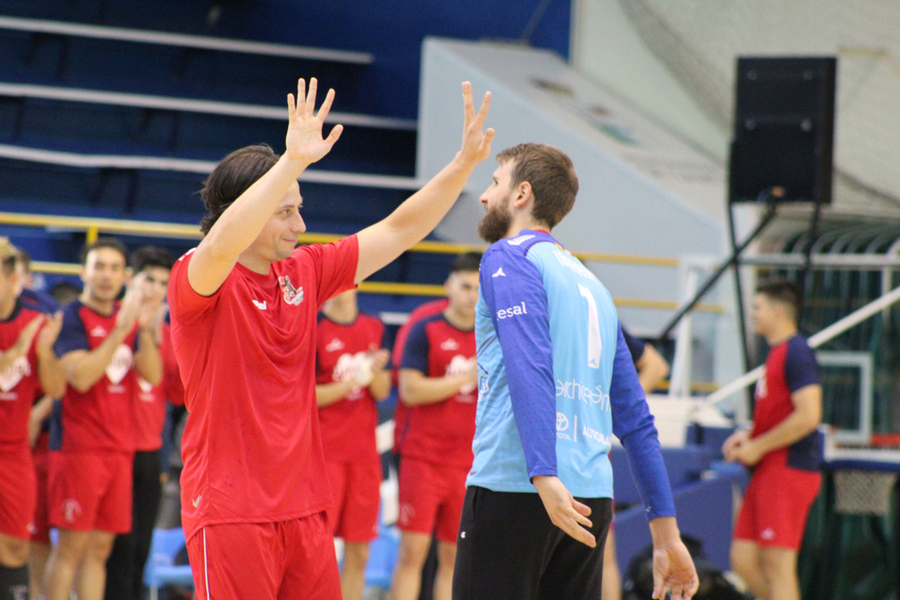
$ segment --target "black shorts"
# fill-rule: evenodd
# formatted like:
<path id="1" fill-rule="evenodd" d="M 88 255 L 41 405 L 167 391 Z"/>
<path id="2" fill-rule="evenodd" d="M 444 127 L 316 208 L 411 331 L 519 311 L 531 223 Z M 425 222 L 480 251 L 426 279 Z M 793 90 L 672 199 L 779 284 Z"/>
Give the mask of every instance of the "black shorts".
<path id="1" fill-rule="evenodd" d="M 605 540 L 612 517 L 612 502 L 610 498 L 577 499 L 591 508 L 592 534 L 596 537 L 597 547 L 591 548 L 573 539 L 552 523 L 537 493 L 497 492 L 474 486 L 467 489 L 457 541 L 457 551 L 453 581 L 453 600 L 547 600 L 600 598 Z"/>

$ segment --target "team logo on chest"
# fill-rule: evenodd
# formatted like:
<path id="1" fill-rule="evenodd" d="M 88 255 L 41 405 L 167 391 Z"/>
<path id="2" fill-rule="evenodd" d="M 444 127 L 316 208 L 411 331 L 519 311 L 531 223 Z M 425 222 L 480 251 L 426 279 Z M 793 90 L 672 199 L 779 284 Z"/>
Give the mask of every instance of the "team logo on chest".
<path id="1" fill-rule="evenodd" d="M 280 276 L 278 279 L 281 289 L 283 292 L 285 302 L 292 305 L 298 305 L 303 302 L 304 296 L 303 288 L 297 289 L 292 285 L 288 276 Z"/>
<path id="2" fill-rule="evenodd" d="M 122 382 L 128 372 L 132 368 L 133 362 L 133 353 L 131 348 L 125 344 L 121 344 L 115 352 L 111 361 L 106 369 L 106 374 L 109 379 L 115 386 Z"/>
<path id="3" fill-rule="evenodd" d="M 31 375 L 31 368 L 27 357 L 18 357 L 16 361 L 0 374 L 0 390 L 5 393 L 13 389 L 26 377 Z"/>

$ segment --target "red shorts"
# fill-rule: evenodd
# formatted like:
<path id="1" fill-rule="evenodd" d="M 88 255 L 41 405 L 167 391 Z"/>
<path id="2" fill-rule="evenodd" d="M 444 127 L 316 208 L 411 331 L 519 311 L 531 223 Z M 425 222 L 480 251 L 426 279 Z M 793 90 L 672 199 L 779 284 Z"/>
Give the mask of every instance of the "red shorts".
<path id="1" fill-rule="evenodd" d="M 367 542 L 377 537 L 378 530 L 377 523 L 380 500 L 380 486 L 382 478 L 382 468 L 380 457 L 376 456 L 374 461 L 363 463 L 345 463 L 327 462 L 327 471 L 332 493 L 334 504 L 326 513 L 333 536 L 342 538 L 347 542 Z"/>
<path id="2" fill-rule="evenodd" d="M 36 500 L 36 484 L 30 449 L 25 446 L 15 450 L 0 450 L 0 533 L 19 539 L 29 540 L 32 532 Z"/>
<path id="3" fill-rule="evenodd" d="M 332 536 L 324 512 L 298 519 L 274 523 L 220 524 L 201 528 L 187 543 L 189 559 L 192 566 L 197 600 L 248 600 L 293 600 L 297 599 L 322 600 L 342 600 L 340 579 Z"/>
<path id="4" fill-rule="evenodd" d="M 115 533 L 128 533 L 131 529 L 132 519 L 133 455 L 128 453 L 107 452 L 85 453 L 53 452 L 51 458 L 49 483 L 50 493 L 50 526 L 79 531 L 98 530 Z"/>
<path id="5" fill-rule="evenodd" d="M 38 446 L 32 453 L 37 484 L 37 500 L 33 523 L 34 526 L 30 540 L 35 543 L 50 545 L 49 502 L 49 493 L 48 484 L 50 464 L 50 451 L 45 447 Z"/>
<path id="6" fill-rule="evenodd" d="M 787 548 L 799 551 L 809 510 L 818 495 L 822 477 L 819 472 L 799 470 L 776 463 L 762 465 L 755 470 L 748 485 L 734 531 L 734 539 L 753 541 L 760 546 Z"/>
<path id="7" fill-rule="evenodd" d="M 466 491 L 465 484 L 469 469 L 455 466 L 437 465 L 430 462 L 404 456 L 401 460 L 399 478 L 399 512 L 398 527 L 405 531 L 434 534 L 438 540 L 455 544 Z"/>

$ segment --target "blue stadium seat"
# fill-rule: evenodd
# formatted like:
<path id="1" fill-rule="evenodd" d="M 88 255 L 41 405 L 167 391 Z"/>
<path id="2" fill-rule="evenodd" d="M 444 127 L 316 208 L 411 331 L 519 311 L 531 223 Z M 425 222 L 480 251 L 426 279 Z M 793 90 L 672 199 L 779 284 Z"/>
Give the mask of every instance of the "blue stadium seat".
<path id="1" fill-rule="evenodd" d="M 165 529 L 156 528 L 153 532 L 149 557 L 144 570 L 144 582 L 150 589 L 150 600 L 157 600 L 159 588 L 168 585 L 193 586 L 192 572 L 190 565 L 174 565 L 175 559 L 181 550 L 185 548 L 186 544 L 183 528 Z"/>

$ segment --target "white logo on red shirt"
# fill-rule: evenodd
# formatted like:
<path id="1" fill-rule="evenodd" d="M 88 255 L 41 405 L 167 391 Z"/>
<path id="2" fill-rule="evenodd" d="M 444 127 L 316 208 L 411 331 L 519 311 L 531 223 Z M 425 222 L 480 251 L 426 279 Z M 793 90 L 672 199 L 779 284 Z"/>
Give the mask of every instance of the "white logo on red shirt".
<path id="1" fill-rule="evenodd" d="M 68 523 L 72 523 L 82 514 L 82 508 L 76 499 L 66 499 L 63 503 L 64 520 Z"/>
<path id="2" fill-rule="evenodd" d="M 338 338 L 334 338 L 333 340 L 326 345 L 325 350 L 328 352 L 333 352 L 341 350 L 345 347 L 344 343 Z"/>
<path id="3" fill-rule="evenodd" d="M 124 378 L 132 367 L 133 363 L 133 353 L 131 348 L 125 344 L 121 344 L 116 350 L 110 363 L 106 369 L 106 374 L 108 378 L 114 385 L 118 385 Z"/>
<path id="4" fill-rule="evenodd" d="M 260 302 L 256 300 L 252 300 L 253 304 L 259 309 L 264 311 L 267 310 L 267 303 L 266 301 Z"/>
<path id="5" fill-rule="evenodd" d="M 0 374 L 0 390 L 5 393 L 13 389 L 26 377 L 31 375 L 31 366 L 26 356 L 21 356 Z M 10 399 L 16 399 L 18 396 Z M 0 398 L 2 400 L 8 398 Z"/>
<path id="6" fill-rule="evenodd" d="M 141 377 L 140 376 L 137 378 L 141 393 L 139 396 L 142 401 L 148 402 L 152 402 L 156 399 L 151 393 L 153 390 L 153 385 Z"/>
<path id="7" fill-rule="evenodd" d="M 90 337 L 105 337 L 108 335 L 108 331 L 103 327 L 99 325 L 95 327 L 90 331 Z"/>
<path id="8" fill-rule="evenodd" d="M 304 293 L 302 287 L 298 289 L 293 286 L 288 276 L 280 276 L 278 279 L 279 283 L 284 295 L 285 302 L 292 305 L 299 305 L 304 300 Z"/>
<path id="9" fill-rule="evenodd" d="M 459 349 L 459 345 L 453 338 L 449 338 L 440 344 L 440 349 L 447 351 L 454 351 Z"/>
<path id="10" fill-rule="evenodd" d="M 447 375 L 452 376 L 467 373 L 477 361 L 476 357 L 467 358 L 461 355 L 455 355 L 452 359 L 446 370 Z M 469 396 L 477 387 L 477 383 L 467 383 L 460 388 L 460 395 L 456 399 L 461 402 L 471 403 L 474 399 Z"/>

